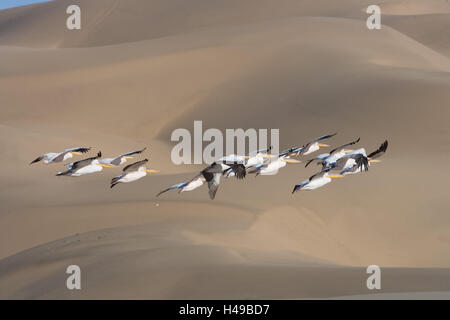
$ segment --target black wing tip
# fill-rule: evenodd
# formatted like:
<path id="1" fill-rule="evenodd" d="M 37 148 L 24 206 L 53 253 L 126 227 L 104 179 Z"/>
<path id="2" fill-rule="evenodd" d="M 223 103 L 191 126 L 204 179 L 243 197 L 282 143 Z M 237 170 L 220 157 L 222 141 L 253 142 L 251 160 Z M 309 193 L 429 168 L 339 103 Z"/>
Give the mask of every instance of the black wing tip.
<path id="1" fill-rule="evenodd" d="M 388 140 L 386 140 L 382 143 L 381 148 L 382 146 L 382 151 L 386 151 L 388 146 Z"/>
<path id="2" fill-rule="evenodd" d="M 293 190 L 292 193 L 293 194 L 299 189 L 299 185 L 295 185 Z"/>

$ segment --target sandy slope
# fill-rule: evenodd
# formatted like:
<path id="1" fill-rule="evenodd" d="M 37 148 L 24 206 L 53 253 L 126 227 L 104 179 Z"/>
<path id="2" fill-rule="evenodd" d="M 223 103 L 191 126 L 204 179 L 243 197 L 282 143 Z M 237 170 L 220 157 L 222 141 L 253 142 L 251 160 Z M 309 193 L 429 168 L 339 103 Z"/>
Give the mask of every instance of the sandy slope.
<path id="1" fill-rule="evenodd" d="M 281 1 L 240 1 L 225 7 L 221 1 L 192 1 L 188 7 L 176 1 L 78 1 L 87 13 L 86 28 L 74 34 L 56 26 L 64 22 L 65 0 L 37 5 L 0 11 L 0 146 L 4 153 L 0 162 L 0 215 L 0 298 L 179 298 L 188 297 L 247 298 L 251 297 L 282 298 L 327 297 L 366 293 L 364 269 L 349 267 L 376 264 L 414 269 L 386 269 L 388 292 L 450 290 L 441 280 L 449 270 L 424 267 L 450 267 L 449 207 L 447 183 L 450 173 L 441 166 L 450 160 L 449 132 L 450 66 L 447 35 L 436 32 L 448 28 L 446 4 L 432 0 L 427 7 L 417 1 L 381 3 L 389 14 L 381 31 L 370 31 L 365 28 L 365 1 Z M 223 183 L 214 202 L 208 200 L 205 188 L 181 195 L 174 193 L 154 198 L 161 188 L 190 178 L 201 166 L 174 166 L 170 161 L 170 132 L 179 127 L 192 129 L 193 120 L 203 120 L 204 128 L 279 128 L 282 147 L 301 144 L 323 133 L 340 132 L 330 143 L 336 145 L 361 136 L 361 145 L 372 151 L 387 137 L 391 148 L 381 164 L 374 165 L 368 173 L 340 180 L 314 192 L 291 195 L 292 187 L 318 169 L 294 164 L 273 177 L 248 177 L 245 182 L 230 180 Z M 162 173 L 110 190 L 107 183 L 120 169 L 111 169 L 95 175 L 66 179 L 53 176 L 62 166 L 27 165 L 42 151 L 55 151 L 77 145 L 90 146 L 107 156 L 147 146 L 152 168 L 160 169 Z M 64 289 L 65 266 L 78 263 L 86 276 L 85 290 L 75 294 Z"/>

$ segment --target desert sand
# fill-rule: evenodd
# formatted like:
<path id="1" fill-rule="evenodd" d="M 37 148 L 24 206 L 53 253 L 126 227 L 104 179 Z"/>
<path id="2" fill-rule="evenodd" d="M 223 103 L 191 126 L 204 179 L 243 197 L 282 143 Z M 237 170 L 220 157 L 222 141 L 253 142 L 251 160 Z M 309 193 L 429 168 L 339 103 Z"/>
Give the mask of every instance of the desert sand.
<path id="1" fill-rule="evenodd" d="M 0 179 L 0 299 L 57 299 L 112 298 L 136 299 L 253 298 L 295 299 L 304 298 L 365 297 L 373 293 L 366 288 L 366 267 L 374 263 L 382 268 L 382 294 L 402 293 L 415 297 L 423 292 L 448 294 L 450 287 L 450 205 L 448 193 L 450 150 L 450 4 L 446 1 L 397 0 L 383 1 L 345 0 L 247 0 L 243 1 L 77 0 L 82 10 L 82 30 L 70 31 L 65 28 L 66 7 L 74 1 L 59 0 L 0 11 Z M 192 130 L 194 120 L 202 120 L 204 128 L 280 128 L 280 148 L 301 145 L 323 134 L 339 132 L 329 143 L 335 146 L 361 136 L 360 145 L 371 151 L 387 138 L 390 145 L 386 155 L 366 173 L 347 177 L 314 191 L 291 194 L 293 186 L 319 170 L 316 166 L 289 165 L 274 176 L 247 177 L 244 181 L 224 180 L 214 201 L 209 200 L 206 187 L 179 195 L 175 192 L 155 198 L 161 189 L 193 177 L 203 166 L 171 164 L 171 132 L 178 127 Z M 54 176 L 63 165 L 27 164 L 41 153 L 86 145 L 109 156 L 145 147 L 150 166 L 161 171 L 136 182 L 109 189 L 109 181 L 121 168 L 105 169 L 101 173 L 75 178 Z M 78 264 L 82 271 L 82 290 L 69 291 L 65 286 L 67 265 Z M 382 11 L 382 30 L 367 30 L 365 9 L 371 4 L 379 4 Z"/>

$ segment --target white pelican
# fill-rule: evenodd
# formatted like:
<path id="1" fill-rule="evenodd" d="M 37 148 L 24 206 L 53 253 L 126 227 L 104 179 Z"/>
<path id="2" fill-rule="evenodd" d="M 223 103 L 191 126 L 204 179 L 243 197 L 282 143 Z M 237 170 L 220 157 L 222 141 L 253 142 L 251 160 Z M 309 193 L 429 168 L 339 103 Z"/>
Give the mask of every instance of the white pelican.
<path id="1" fill-rule="evenodd" d="M 124 163 L 129 159 L 130 159 L 134 158 L 132 156 L 136 154 L 140 154 L 147 149 L 145 147 L 144 149 L 136 151 L 129 152 L 124 154 L 122 154 L 114 158 L 104 158 L 100 160 L 100 163 L 106 164 L 114 166 L 119 166 Z"/>
<path id="2" fill-rule="evenodd" d="M 347 149 L 346 147 L 357 143 L 361 140 L 360 139 L 359 137 L 357 140 L 347 143 L 336 148 L 332 150 L 328 153 L 322 154 L 308 161 L 305 166 L 306 167 L 312 162 L 315 160 L 319 160 L 318 164 L 322 164 L 322 166 L 323 170 L 331 167 L 335 164 L 337 160 L 344 156 L 344 155 L 353 151 L 354 150 Z"/>
<path id="3" fill-rule="evenodd" d="M 325 170 L 315 174 L 308 179 L 303 181 L 295 186 L 292 192 L 293 194 L 297 191 L 304 190 L 313 190 L 321 187 L 327 184 L 332 181 L 332 178 L 340 178 L 344 176 L 340 175 L 333 175 L 329 174 L 329 170 Z"/>
<path id="4" fill-rule="evenodd" d="M 209 195 L 212 200 L 214 199 L 220 183 L 220 178 L 222 175 L 226 175 L 229 171 L 233 172 L 237 179 L 241 179 L 245 178 L 246 174 L 246 170 L 245 166 L 237 161 L 233 162 L 227 161 L 223 161 L 226 163 L 219 163 L 215 162 L 200 172 L 208 183 Z"/>
<path id="5" fill-rule="evenodd" d="M 172 190 L 178 189 L 178 193 L 189 191 L 191 191 L 203 185 L 204 181 L 206 181 L 202 174 L 199 174 L 188 182 L 180 183 L 172 186 L 164 190 L 163 190 L 157 194 L 157 197 L 166 192 Z"/>
<path id="6" fill-rule="evenodd" d="M 208 182 L 209 195 L 212 200 L 214 199 L 220 183 L 221 176 L 227 174 L 232 170 L 237 179 L 243 179 L 246 175 L 245 166 L 237 161 L 232 162 L 229 160 L 237 160 L 233 157 L 227 156 L 229 157 L 222 158 L 218 160 L 225 162 L 225 163 L 214 162 L 210 165 L 204 169 L 196 176 L 188 182 L 180 183 L 172 186 L 158 193 L 157 196 L 170 190 L 178 189 L 179 192 L 190 191 L 195 189 L 201 186 L 205 181 Z"/>
<path id="7" fill-rule="evenodd" d="M 245 167 L 246 171 L 246 172 L 251 173 L 256 170 L 260 165 L 264 164 L 265 159 L 268 158 L 272 158 L 276 156 L 274 155 L 270 155 L 268 154 L 272 148 L 272 146 L 269 147 L 269 148 L 258 150 L 249 154 L 249 156 L 235 156 L 234 158 L 230 158 L 229 160 L 233 160 L 233 159 L 237 160 L 238 163 L 243 163 Z M 230 177 L 235 176 L 235 172 L 232 170 L 230 170 L 225 173 L 226 178 Z"/>
<path id="8" fill-rule="evenodd" d="M 286 150 L 280 153 L 280 155 L 293 156 L 307 155 L 316 151 L 320 149 L 320 147 L 329 147 L 329 145 L 320 143 L 321 140 L 328 139 L 336 135 L 338 133 L 333 133 L 335 134 L 325 135 L 320 137 L 308 143 L 301 147 L 294 147 Z"/>
<path id="9" fill-rule="evenodd" d="M 144 177 L 149 173 L 154 173 L 159 172 L 158 170 L 148 169 L 146 167 L 146 163 L 148 162 L 148 158 L 140 161 L 133 163 L 123 168 L 123 173 L 120 175 L 112 179 L 110 188 L 112 188 L 119 183 L 127 183 L 135 181 L 140 179 Z"/>
<path id="10" fill-rule="evenodd" d="M 103 170 L 103 167 L 108 165 L 101 164 L 98 159 L 102 156 L 101 151 L 99 151 L 96 157 L 93 157 L 74 162 L 66 165 L 68 169 L 62 172 L 59 172 L 55 175 L 60 176 L 79 176 L 91 173 L 99 172 Z"/>
<path id="11" fill-rule="evenodd" d="M 366 165 L 366 169 L 371 163 L 375 163 L 380 162 L 380 160 L 376 159 L 385 154 L 386 151 L 388 146 L 388 142 L 386 139 L 380 146 L 378 149 L 369 154 L 366 158 L 367 163 Z M 345 175 L 359 173 L 361 172 L 363 168 L 356 163 L 352 166 L 350 166 L 344 167 L 340 173 L 341 175 Z M 366 152 L 363 148 L 364 152 L 365 153 Z"/>
<path id="12" fill-rule="evenodd" d="M 68 159 L 73 157 L 74 154 L 79 155 L 83 153 L 87 153 L 91 148 L 77 147 L 79 148 L 66 149 L 65 151 L 58 153 L 52 153 L 54 152 L 44 154 L 40 156 L 31 162 L 30 165 L 34 163 L 36 163 L 42 160 L 47 164 L 51 163 L 55 163 L 62 162 Z"/>
<path id="13" fill-rule="evenodd" d="M 271 145 L 269 148 L 256 151 L 255 153 L 251 154 L 246 158 L 248 158 L 245 164 L 246 169 L 253 167 L 263 164 L 266 158 L 272 158 L 276 156 L 274 155 L 270 155 L 269 152 L 271 151 L 272 147 Z"/>
<path id="14" fill-rule="evenodd" d="M 300 163 L 301 161 L 289 158 L 288 156 L 282 155 L 284 156 L 277 157 L 275 160 L 271 159 L 266 159 L 264 163 L 257 166 L 248 170 L 249 173 L 256 173 L 256 175 L 273 175 L 277 174 L 279 170 L 287 165 L 287 163 Z"/>
<path id="15" fill-rule="evenodd" d="M 364 147 L 359 149 L 351 152 L 339 158 L 336 162 L 331 165 L 330 169 L 337 171 L 342 171 L 352 167 L 358 168 L 361 170 L 367 171 L 369 166 L 369 161 L 366 155 Z"/>

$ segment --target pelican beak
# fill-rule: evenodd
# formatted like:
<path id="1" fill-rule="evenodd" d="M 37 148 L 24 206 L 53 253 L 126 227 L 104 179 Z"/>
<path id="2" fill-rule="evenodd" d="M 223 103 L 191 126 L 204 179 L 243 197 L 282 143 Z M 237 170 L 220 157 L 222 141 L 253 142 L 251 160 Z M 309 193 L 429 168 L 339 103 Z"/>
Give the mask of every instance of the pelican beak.
<path id="1" fill-rule="evenodd" d="M 263 158 L 272 158 L 276 156 L 269 154 L 265 154 L 264 153 Z"/>
<path id="2" fill-rule="evenodd" d="M 300 160 L 292 159 L 283 159 L 282 161 L 286 162 L 287 163 L 301 163 L 301 162 Z"/>
<path id="3" fill-rule="evenodd" d="M 330 145 L 324 144 L 320 144 L 319 142 L 318 146 L 321 147 L 330 147 Z"/>
<path id="4" fill-rule="evenodd" d="M 114 168 L 114 166 L 107 164 L 99 163 L 100 166 L 107 168 Z"/>
<path id="5" fill-rule="evenodd" d="M 347 149 L 343 151 L 345 152 L 343 153 L 347 154 L 353 152 L 353 150 L 349 149 Z"/>
<path id="6" fill-rule="evenodd" d="M 377 163 L 381 162 L 381 160 L 377 160 L 375 159 L 373 160 L 369 160 L 369 163 Z"/>
<path id="7" fill-rule="evenodd" d="M 72 154 L 76 155 L 80 155 L 83 153 L 79 152 L 72 152 Z"/>
<path id="8" fill-rule="evenodd" d="M 328 175 L 328 177 L 333 178 L 343 178 L 344 176 L 339 174 L 337 175 Z"/>
<path id="9" fill-rule="evenodd" d="M 161 172 L 159 170 L 147 169 L 146 172 L 149 173 L 156 173 Z"/>
<path id="10" fill-rule="evenodd" d="M 133 159 L 133 157 L 131 156 L 126 156 L 123 158 L 128 159 Z"/>

